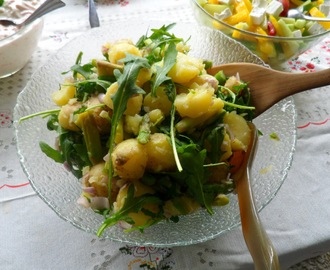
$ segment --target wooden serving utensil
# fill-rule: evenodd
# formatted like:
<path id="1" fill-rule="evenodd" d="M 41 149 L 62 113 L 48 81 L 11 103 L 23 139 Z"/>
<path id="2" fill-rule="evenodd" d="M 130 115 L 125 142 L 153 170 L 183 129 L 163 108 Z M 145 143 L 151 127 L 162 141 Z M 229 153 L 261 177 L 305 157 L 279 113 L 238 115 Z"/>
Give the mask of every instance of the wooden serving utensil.
<path id="1" fill-rule="evenodd" d="M 239 205 L 243 235 L 247 246 L 254 262 L 255 270 L 276 270 L 280 269 L 277 253 L 259 218 L 257 209 L 256 208 L 250 181 L 250 172 L 257 144 L 257 130 L 254 124 L 250 122 L 251 136 L 250 143 L 242 164 L 238 171 L 232 175 L 233 179 L 235 182 Z"/>
<path id="2" fill-rule="evenodd" d="M 281 100 L 287 97 L 297 93 L 330 84 L 330 69 L 327 69 L 320 71 L 305 73 L 293 73 L 274 70 L 260 65 L 249 63 L 231 63 L 229 64 L 224 64 L 217 66 L 215 66 L 207 70 L 209 74 L 214 75 L 219 71 L 222 70 L 226 76 L 230 76 L 238 74 L 242 80 L 248 83 L 251 93 L 253 106 L 255 106 L 255 117 L 259 115 Z"/>

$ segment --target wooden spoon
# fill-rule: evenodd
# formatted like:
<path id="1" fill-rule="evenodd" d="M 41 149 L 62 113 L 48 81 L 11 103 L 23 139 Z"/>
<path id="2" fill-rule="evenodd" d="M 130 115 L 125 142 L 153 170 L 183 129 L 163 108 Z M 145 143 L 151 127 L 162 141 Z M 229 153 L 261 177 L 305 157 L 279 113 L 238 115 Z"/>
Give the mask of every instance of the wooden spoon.
<path id="1" fill-rule="evenodd" d="M 232 175 L 235 182 L 238 197 L 243 234 L 247 246 L 253 259 L 256 270 L 275 270 L 280 269 L 277 253 L 262 224 L 259 218 L 254 199 L 250 179 L 250 172 L 257 144 L 257 130 L 254 124 L 250 123 L 251 135 L 250 143 L 247 152 L 245 153 L 243 163 L 237 172 Z"/>
<path id="2" fill-rule="evenodd" d="M 252 98 L 252 103 L 256 108 L 255 113 L 255 117 L 262 113 L 281 100 L 296 93 L 330 84 L 330 69 L 326 69 L 321 71 L 306 73 L 294 73 L 277 71 L 260 65 L 249 63 L 232 63 L 211 67 L 213 68 L 208 69 L 208 73 L 214 75 L 222 69 L 226 76 L 230 76 L 238 74 L 241 79 L 249 84 Z"/>

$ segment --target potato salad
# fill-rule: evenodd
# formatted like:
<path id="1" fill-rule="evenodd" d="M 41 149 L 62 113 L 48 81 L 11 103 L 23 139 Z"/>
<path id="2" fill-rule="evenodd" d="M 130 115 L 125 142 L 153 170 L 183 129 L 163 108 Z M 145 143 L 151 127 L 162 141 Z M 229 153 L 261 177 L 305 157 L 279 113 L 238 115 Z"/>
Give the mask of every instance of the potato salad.
<path id="1" fill-rule="evenodd" d="M 253 117 L 253 109 L 250 105 L 250 96 L 247 84 L 239 79 L 239 75 L 228 77 L 221 71 L 214 76 L 208 75 L 207 70 L 213 63 L 189 55 L 188 41 L 177 37 L 169 31 L 176 24 L 169 24 L 157 29 L 152 29 L 135 43 L 128 39 L 119 40 L 106 43 L 101 47 L 104 59 L 92 59 L 87 64 L 82 63 L 83 53 L 79 53 L 76 62 L 66 74 L 59 90 L 53 92 L 52 99 L 59 108 L 42 113 L 48 117 L 47 128 L 58 133 L 55 147 L 40 141 L 40 147 L 47 156 L 62 164 L 82 182 L 82 192 L 78 203 L 104 216 L 104 222 L 97 233 L 99 237 L 106 228 L 117 224 L 127 232 L 134 230 L 143 230 L 163 220 L 179 222 L 180 216 L 189 214 L 199 209 L 213 214 L 213 208 L 225 205 L 229 202 L 227 195 L 236 189 L 231 176 L 239 167 L 250 140 L 250 131 L 248 123 Z"/>

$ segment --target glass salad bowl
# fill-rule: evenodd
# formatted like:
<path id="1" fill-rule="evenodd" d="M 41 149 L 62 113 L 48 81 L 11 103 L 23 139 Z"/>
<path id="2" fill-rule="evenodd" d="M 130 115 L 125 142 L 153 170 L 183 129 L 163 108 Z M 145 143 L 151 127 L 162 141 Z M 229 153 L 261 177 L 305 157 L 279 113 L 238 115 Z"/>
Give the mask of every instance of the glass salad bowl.
<path id="1" fill-rule="evenodd" d="M 241 43 L 253 53 L 258 56 L 266 63 L 275 69 L 281 69 L 280 65 L 290 59 L 296 57 L 316 44 L 330 33 L 330 22 L 320 23 L 325 25 L 325 28 L 316 22 L 278 17 L 268 16 L 267 26 L 251 24 L 244 22 L 250 20 L 242 18 L 245 11 L 250 12 L 253 7 L 251 1 L 234 1 L 241 4 L 242 16 L 236 16 L 235 20 L 222 20 L 219 14 L 224 6 L 221 4 L 208 4 L 213 1 L 201 0 L 191 0 L 191 4 L 197 21 L 201 24 L 217 30 L 229 37 Z M 297 0 L 293 2 L 306 3 L 309 1 L 304 2 Z M 289 0 L 283 1 L 289 4 Z M 310 28 L 310 32 L 306 31 Z M 254 29 L 253 33 L 250 29 Z M 298 33 L 296 37 L 294 33 Z"/>
<path id="2" fill-rule="evenodd" d="M 22 167 L 36 192 L 46 204 L 62 218 L 83 231 L 95 234 L 103 222 L 104 218 L 90 209 L 84 208 L 76 202 L 81 194 L 81 182 L 65 169 L 63 165 L 55 162 L 44 155 L 39 148 L 39 140 L 54 146 L 56 134 L 49 131 L 46 126 L 46 119 L 39 117 L 32 118 L 19 124 L 18 120 L 24 116 L 54 108 L 50 95 L 58 89 L 58 84 L 64 80 L 61 72 L 68 70 L 76 60 L 76 56 L 80 51 L 84 53 L 83 57 L 86 62 L 101 55 L 101 46 L 108 41 L 113 41 L 124 38 L 131 38 L 134 42 L 150 28 L 159 28 L 169 22 L 143 22 L 128 21 L 110 24 L 111 25 L 93 29 L 67 44 L 42 67 L 36 72 L 26 87 L 19 95 L 14 113 L 18 153 Z M 291 164 L 296 140 L 295 118 L 295 108 L 292 98 L 287 98 L 274 106 L 253 121 L 263 134 L 260 138 L 259 148 L 252 172 L 253 185 L 258 211 L 266 206 L 276 194 L 285 179 Z M 212 239 L 240 225 L 240 218 L 238 202 L 235 194 L 229 194 L 230 203 L 224 207 L 214 208 L 215 214 L 211 216 L 203 208 L 192 214 L 180 217 L 179 223 L 165 221 L 144 230 L 144 234 L 138 231 L 126 233 L 118 225 L 106 229 L 101 237 L 108 238 L 114 241 L 137 245 L 151 246 L 181 246 L 199 243 Z M 177 36 L 186 39 L 190 38 L 191 54 L 197 57 L 205 59 L 211 59 L 215 65 L 228 62 L 251 62 L 259 64 L 264 63 L 240 44 L 209 28 L 186 23 L 177 23 L 171 31 Z M 275 131 L 279 140 L 274 140 L 271 136 Z M 209 49 L 205 51 L 205 41 Z"/>

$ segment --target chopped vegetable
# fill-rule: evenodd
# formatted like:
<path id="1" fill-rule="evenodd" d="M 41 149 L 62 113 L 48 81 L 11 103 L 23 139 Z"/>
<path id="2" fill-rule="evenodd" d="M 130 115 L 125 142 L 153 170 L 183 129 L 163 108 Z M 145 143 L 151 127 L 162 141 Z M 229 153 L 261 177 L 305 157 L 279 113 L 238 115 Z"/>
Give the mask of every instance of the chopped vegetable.
<path id="1" fill-rule="evenodd" d="M 304 50 L 309 40 L 300 40 L 301 37 L 307 37 L 324 32 L 330 29 L 330 22 L 321 22 L 307 21 L 303 19 L 298 19 L 288 18 L 288 12 L 289 8 L 297 8 L 305 14 L 314 17 L 329 17 L 330 13 L 329 2 L 322 0 L 262 0 L 258 1 L 246 0 L 218 1 L 204 0 L 198 0 L 199 5 L 214 18 L 213 26 L 220 30 L 226 29 L 224 33 L 242 42 L 266 62 L 275 64 L 291 57 Z M 278 39 L 271 39 L 271 37 L 283 37 L 296 38 L 296 40 L 285 41 Z M 237 29 L 234 30 L 228 29 L 217 21 L 221 21 Z M 249 35 L 244 32 L 265 36 L 265 38 Z"/>

